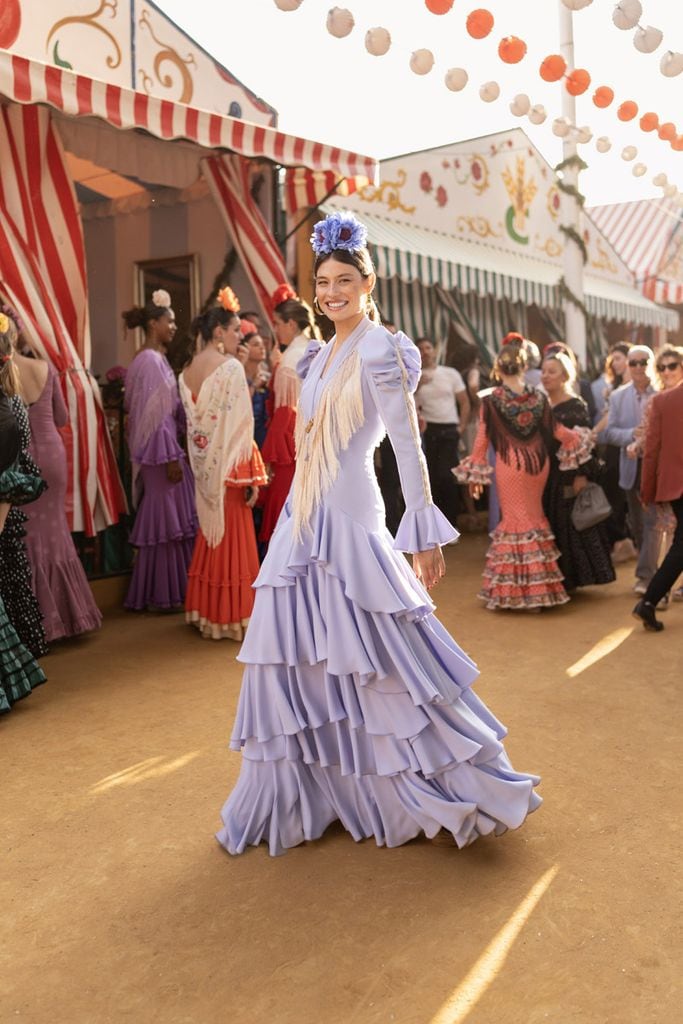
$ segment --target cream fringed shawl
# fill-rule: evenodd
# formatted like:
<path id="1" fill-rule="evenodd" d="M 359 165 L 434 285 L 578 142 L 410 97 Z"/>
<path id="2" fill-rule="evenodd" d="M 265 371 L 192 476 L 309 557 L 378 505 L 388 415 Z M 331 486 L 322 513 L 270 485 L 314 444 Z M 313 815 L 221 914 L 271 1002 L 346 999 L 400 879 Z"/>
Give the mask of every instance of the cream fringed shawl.
<path id="1" fill-rule="evenodd" d="M 253 411 L 243 367 L 237 359 L 232 358 L 225 361 L 204 380 L 195 402 L 181 374 L 180 381 L 180 392 L 187 418 L 188 454 L 195 481 L 197 513 L 201 529 L 210 547 L 216 547 L 223 538 L 225 529 L 224 506 L 225 481 L 234 468 L 251 457 L 253 445 Z"/>
<path id="2" fill-rule="evenodd" d="M 353 348 L 325 383 L 323 391 L 312 418 L 308 420 L 298 411 L 295 434 L 296 464 L 293 487 L 293 528 L 295 537 L 301 541 L 305 528 L 310 529 L 310 517 L 336 479 L 340 467 L 339 454 L 347 448 L 352 437 L 364 421 L 361 366 L 358 342 L 374 324 L 365 321 L 356 337 L 345 343 Z"/>

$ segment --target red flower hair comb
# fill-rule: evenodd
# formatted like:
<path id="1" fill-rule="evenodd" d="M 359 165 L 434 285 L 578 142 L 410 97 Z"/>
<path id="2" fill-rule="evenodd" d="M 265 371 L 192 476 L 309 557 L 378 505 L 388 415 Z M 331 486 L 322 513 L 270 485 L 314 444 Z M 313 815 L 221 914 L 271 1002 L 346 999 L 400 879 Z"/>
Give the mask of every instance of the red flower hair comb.
<path id="1" fill-rule="evenodd" d="M 287 283 L 282 283 L 276 288 L 271 297 L 271 305 L 273 310 L 275 310 L 277 306 L 288 300 L 293 299 L 298 300 L 298 296 L 291 286 Z"/>

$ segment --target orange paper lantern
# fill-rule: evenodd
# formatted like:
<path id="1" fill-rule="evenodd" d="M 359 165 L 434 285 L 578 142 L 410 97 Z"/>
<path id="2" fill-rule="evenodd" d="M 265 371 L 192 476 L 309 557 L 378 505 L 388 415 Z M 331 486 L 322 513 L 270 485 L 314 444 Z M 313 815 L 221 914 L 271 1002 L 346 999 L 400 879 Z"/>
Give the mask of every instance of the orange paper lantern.
<path id="1" fill-rule="evenodd" d="M 665 141 L 670 141 L 674 140 L 677 134 L 676 127 L 672 122 L 666 122 L 661 124 L 658 130 L 659 138 Z"/>
<path id="2" fill-rule="evenodd" d="M 606 108 L 611 104 L 614 98 L 614 90 L 607 86 L 600 86 L 595 91 L 592 98 L 595 106 L 601 108 Z"/>
<path id="3" fill-rule="evenodd" d="M 638 115 L 638 105 L 633 101 L 625 101 L 618 107 L 617 114 L 618 118 L 622 121 L 631 121 Z"/>
<path id="4" fill-rule="evenodd" d="M 503 62 L 510 64 L 515 64 L 520 62 L 526 54 L 527 50 L 527 45 L 521 38 L 514 36 L 507 36 L 502 39 L 499 44 L 498 51 L 499 56 Z"/>
<path id="5" fill-rule="evenodd" d="M 580 95 L 586 92 L 591 82 L 590 74 L 584 69 L 576 69 L 567 76 L 565 84 L 567 90 L 571 95 L 576 96 Z"/>
<path id="6" fill-rule="evenodd" d="M 493 28 L 494 24 L 494 18 L 490 11 L 486 9 L 476 9 L 467 16 L 466 27 L 467 31 L 472 38 L 478 39 L 482 39 L 489 35 Z"/>
<path id="7" fill-rule="evenodd" d="M 430 12 L 436 15 L 443 15 L 449 12 L 453 5 L 454 0 L 425 0 L 425 5 Z"/>
<path id="8" fill-rule="evenodd" d="M 683 134 L 676 136 L 671 142 L 671 147 L 676 151 L 683 151 Z"/>
<path id="9" fill-rule="evenodd" d="M 539 72 L 542 79 L 548 82 L 554 82 L 558 81 L 564 76 L 567 67 L 565 59 L 560 54 L 552 54 L 545 58 L 540 66 Z"/>
<path id="10" fill-rule="evenodd" d="M 658 114 L 652 112 L 646 112 L 640 119 L 640 127 L 643 132 L 650 132 L 656 130 L 659 126 Z"/>

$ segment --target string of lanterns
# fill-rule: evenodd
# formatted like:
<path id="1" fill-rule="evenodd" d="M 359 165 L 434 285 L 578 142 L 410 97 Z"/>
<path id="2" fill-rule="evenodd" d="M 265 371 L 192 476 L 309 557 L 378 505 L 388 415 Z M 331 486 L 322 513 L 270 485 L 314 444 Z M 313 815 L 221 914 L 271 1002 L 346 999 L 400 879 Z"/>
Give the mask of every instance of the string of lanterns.
<path id="1" fill-rule="evenodd" d="M 623 29 L 638 28 L 633 43 L 642 52 L 653 52 L 661 43 L 664 34 L 650 26 L 643 28 L 638 24 L 643 11 L 640 0 L 619 0 L 612 15 L 616 26 Z M 586 69 L 578 68 L 568 73 L 566 61 L 560 54 L 550 54 L 542 60 L 539 70 L 540 78 L 549 83 L 564 80 L 564 86 L 573 97 L 583 95 L 591 86 L 591 76 Z M 683 151 L 683 136 L 672 122 L 660 122 L 657 113 L 649 111 L 640 116 L 639 125 L 643 133 L 656 131 L 661 140 L 670 144 L 674 151 Z M 492 32 L 496 23 L 493 14 L 484 7 L 469 12 L 466 21 L 466 32 L 475 40 L 486 39 Z M 527 117 L 532 124 L 541 125 L 547 120 L 547 112 L 543 104 L 533 104 L 527 94 L 519 93 L 508 106 L 514 116 Z M 345 38 L 354 30 L 355 22 L 352 12 L 346 8 L 332 7 L 327 14 L 326 29 L 335 38 Z M 563 116 L 552 121 L 552 131 L 559 138 L 571 138 L 575 143 L 585 145 L 593 139 L 593 132 L 589 125 L 576 126 Z M 511 65 L 521 62 L 527 54 L 527 44 L 518 36 L 506 36 L 499 41 L 498 56 L 503 62 Z M 364 43 L 366 51 L 373 56 L 383 57 L 392 46 L 390 31 L 377 25 L 366 32 Z M 433 51 L 421 47 L 411 54 L 409 65 L 412 72 L 422 77 L 433 70 L 435 62 Z M 462 91 L 470 81 L 466 68 L 449 68 L 444 77 L 445 86 L 452 92 Z M 669 51 L 663 58 L 660 66 L 663 74 L 671 77 L 683 71 L 683 55 Z M 600 110 L 611 106 L 615 98 L 614 90 L 603 84 L 594 90 L 592 101 Z M 488 80 L 479 87 L 479 95 L 482 102 L 492 103 L 500 98 L 500 84 Z M 625 100 L 618 106 L 616 113 L 621 122 L 630 122 L 638 116 L 639 108 L 635 101 Z M 652 182 L 668 197 L 683 196 L 665 174 L 657 173 Z M 452 9 L 454 0 L 424 0 L 426 8 L 434 15 L 443 16 Z M 280 10 L 290 12 L 298 9 L 304 0 L 273 0 Z M 601 136 L 594 142 L 597 152 L 603 154 L 611 151 L 612 143 L 608 136 Z M 594 0 L 561 0 L 568 9 L 578 11 L 590 5 Z M 624 162 L 632 162 L 638 154 L 637 146 L 630 145 L 623 148 L 621 155 Z M 632 167 L 633 176 L 640 177 L 647 173 L 647 165 L 637 161 Z"/>

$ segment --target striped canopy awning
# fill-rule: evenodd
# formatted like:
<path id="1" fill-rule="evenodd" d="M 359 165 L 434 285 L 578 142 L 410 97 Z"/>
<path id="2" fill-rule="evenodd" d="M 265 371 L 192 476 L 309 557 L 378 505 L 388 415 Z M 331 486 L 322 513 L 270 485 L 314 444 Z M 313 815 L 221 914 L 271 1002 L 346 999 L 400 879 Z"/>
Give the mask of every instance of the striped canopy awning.
<path id="1" fill-rule="evenodd" d="M 331 170 L 343 177 L 365 176 L 372 181 L 378 164 L 373 158 L 284 133 L 276 129 L 151 96 L 4 51 L 0 51 L 0 95 L 21 104 L 47 104 L 72 117 L 97 117 L 121 129 L 142 129 L 161 139 L 186 139 L 207 148 L 229 150 L 246 157 L 262 157 L 286 166 L 303 166 L 316 170 Z"/>
<path id="2" fill-rule="evenodd" d="M 683 303 L 683 209 L 675 202 L 668 200 L 644 200 L 596 207 L 589 210 L 590 216 L 635 276 L 636 282 L 648 298 L 658 302 Z"/>
<path id="3" fill-rule="evenodd" d="M 562 301 L 558 285 L 563 272 L 560 265 L 506 252 L 412 225 L 402 224 L 363 211 L 362 218 L 368 229 L 368 237 L 378 275 L 382 279 L 398 278 L 407 283 L 418 281 L 425 285 L 439 285 L 447 291 L 456 290 L 553 310 L 561 310 Z M 679 317 L 675 311 L 657 305 L 644 297 L 634 288 L 586 274 L 584 281 L 585 302 L 589 312 L 601 318 L 647 326 L 662 326 L 670 330 L 678 329 Z"/>

